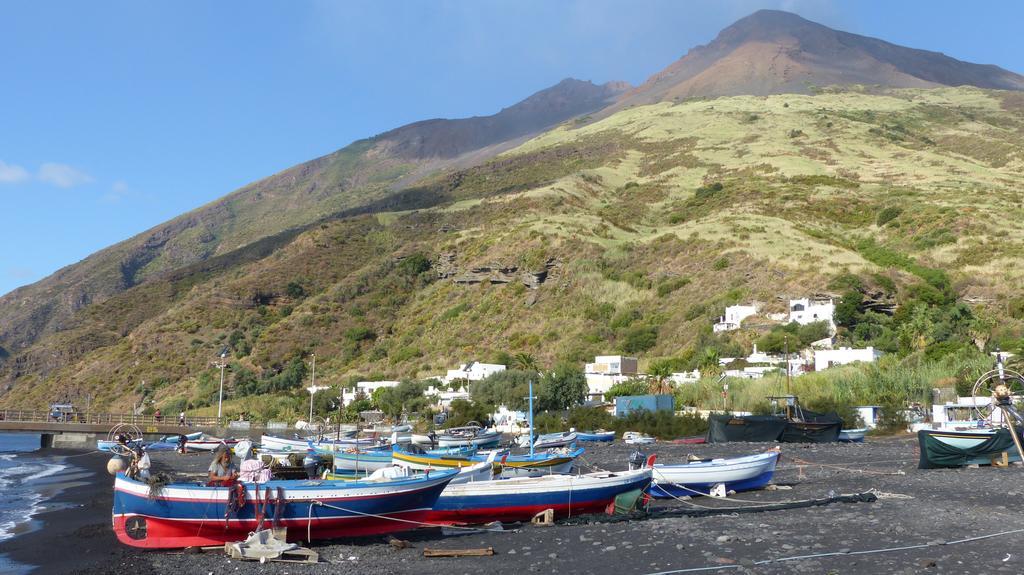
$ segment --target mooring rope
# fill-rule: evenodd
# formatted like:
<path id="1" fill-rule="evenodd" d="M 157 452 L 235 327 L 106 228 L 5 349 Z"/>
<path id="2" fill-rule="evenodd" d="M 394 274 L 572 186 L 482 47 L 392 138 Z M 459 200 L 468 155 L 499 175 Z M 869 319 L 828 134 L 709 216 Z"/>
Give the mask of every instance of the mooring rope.
<path id="1" fill-rule="evenodd" d="M 492 532 L 513 533 L 503 529 L 493 529 L 470 527 L 464 527 L 452 525 L 431 523 L 419 521 L 411 520 L 364 512 L 324 503 L 318 500 L 314 500 L 310 502 L 310 517 L 309 521 L 311 522 L 311 516 L 313 505 L 320 506 L 358 515 L 383 519 L 410 524 L 428 527 L 444 527 L 475 532 Z"/>
<path id="2" fill-rule="evenodd" d="M 966 543 L 1013 534 L 1024 533 L 1024 529 L 1011 530 L 988 534 L 946 542 L 936 541 L 920 544 L 855 551 L 840 551 L 794 556 L 773 558 L 754 562 L 754 566 L 785 562 L 835 556 L 865 555 L 952 545 Z M 645 575 L 670 575 L 695 572 L 744 568 L 738 564 L 727 565 L 709 566 L 649 573 Z"/>

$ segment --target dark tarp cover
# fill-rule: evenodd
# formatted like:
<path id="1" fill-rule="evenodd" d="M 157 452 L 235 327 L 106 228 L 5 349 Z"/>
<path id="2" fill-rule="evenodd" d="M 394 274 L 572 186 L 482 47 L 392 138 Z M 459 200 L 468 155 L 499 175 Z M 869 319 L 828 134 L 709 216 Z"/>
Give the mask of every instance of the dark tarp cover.
<path id="1" fill-rule="evenodd" d="M 803 422 L 788 422 L 781 436 L 780 441 L 788 443 L 825 443 L 838 441 L 839 434 L 843 426 L 843 421 L 836 412 L 818 413 L 804 409 L 799 409 Z"/>
<path id="2" fill-rule="evenodd" d="M 983 442 L 972 448 L 963 449 L 952 446 L 934 437 L 935 431 L 931 430 L 919 430 L 918 435 L 920 452 L 919 469 L 925 469 L 952 467 L 961 467 L 969 463 L 973 460 L 984 460 L 988 457 L 1005 451 L 1016 452 L 1011 432 L 1006 429 L 999 429 Z M 939 432 L 943 433 L 956 433 L 954 432 Z"/>
<path id="3" fill-rule="evenodd" d="M 707 443 L 714 443 L 738 441 L 749 442 L 767 442 L 779 440 L 788 422 L 783 418 L 775 416 L 746 416 L 740 417 L 723 414 L 712 414 L 709 418 L 709 428 L 707 436 Z"/>

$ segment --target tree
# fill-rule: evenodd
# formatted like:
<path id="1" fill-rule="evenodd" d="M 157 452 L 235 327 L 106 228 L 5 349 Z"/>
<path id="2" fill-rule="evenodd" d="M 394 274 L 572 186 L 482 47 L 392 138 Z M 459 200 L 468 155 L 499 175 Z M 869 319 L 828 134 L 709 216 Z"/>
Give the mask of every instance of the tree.
<path id="1" fill-rule="evenodd" d="M 648 369 L 648 375 L 652 378 L 651 393 L 661 394 L 665 393 L 666 381 L 673 374 L 673 361 L 667 359 L 657 360 L 652 362 Z"/>
<path id="2" fill-rule="evenodd" d="M 540 410 L 565 410 L 583 403 L 588 391 L 588 387 L 584 373 L 580 368 L 573 364 L 562 362 L 556 366 L 554 370 L 544 374 L 541 378 L 540 387 L 538 394 L 539 406 Z"/>
<path id="3" fill-rule="evenodd" d="M 702 353 L 698 363 L 698 368 L 703 376 L 713 376 L 721 373 L 720 358 L 717 350 L 712 348 L 705 348 Z"/>
<path id="4" fill-rule="evenodd" d="M 494 373 L 482 380 L 470 383 L 469 390 L 475 402 L 492 406 L 504 405 L 513 410 L 525 410 L 527 401 L 529 381 L 537 382 L 537 373 L 515 369 L 510 369 Z"/>
<path id="5" fill-rule="evenodd" d="M 860 307 L 863 302 L 863 296 L 859 291 L 851 290 L 844 294 L 835 308 L 834 317 L 835 323 L 846 327 L 853 327 L 858 321 Z"/>
<path id="6" fill-rule="evenodd" d="M 539 370 L 539 365 L 536 359 L 533 355 L 523 352 L 515 354 L 512 358 L 512 367 L 517 370 L 526 371 L 537 373 Z"/>
<path id="7" fill-rule="evenodd" d="M 633 378 L 628 380 L 614 384 L 604 394 L 605 400 L 610 401 L 616 397 L 625 396 L 631 396 L 642 395 L 648 392 L 648 382 L 637 378 Z"/>

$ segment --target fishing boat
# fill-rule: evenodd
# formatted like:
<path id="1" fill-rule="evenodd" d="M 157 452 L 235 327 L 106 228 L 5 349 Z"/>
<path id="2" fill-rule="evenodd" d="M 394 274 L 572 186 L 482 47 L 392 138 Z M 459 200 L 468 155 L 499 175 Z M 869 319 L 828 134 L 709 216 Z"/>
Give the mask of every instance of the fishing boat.
<path id="1" fill-rule="evenodd" d="M 158 442 L 171 443 L 177 443 L 182 435 L 184 435 L 187 440 L 197 440 L 202 438 L 204 434 L 201 430 L 198 432 L 188 434 L 178 434 L 167 435 L 160 438 Z"/>
<path id="2" fill-rule="evenodd" d="M 353 438 L 327 439 L 323 437 L 315 437 L 291 439 L 263 434 L 259 443 L 263 449 L 274 451 L 306 451 L 312 442 L 313 446 L 332 451 L 348 449 L 355 447 L 369 447 L 376 444 L 375 439 L 365 438 Z"/>
<path id="3" fill-rule="evenodd" d="M 113 527 L 118 540 L 130 546 L 148 548 L 177 548 L 219 545 L 242 540 L 265 524 L 286 527 L 288 541 L 374 535 L 411 529 L 426 518 L 441 492 L 456 475 L 455 471 L 440 471 L 426 475 L 394 480 L 335 481 L 275 480 L 262 485 L 240 484 L 229 487 L 205 487 L 190 483 L 166 484 L 154 495 L 149 484 L 118 474 L 114 485 Z"/>
<path id="4" fill-rule="evenodd" d="M 631 492 L 640 492 L 650 485 L 652 477 L 650 468 L 629 471 L 592 473 L 581 475 L 550 475 L 539 477 L 525 477 L 459 484 L 449 484 L 438 499 L 428 517 L 429 522 L 447 524 L 471 524 L 498 521 L 525 521 L 548 509 L 553 509 L 556 518 L 604 511 L 618 496 Z"/>
<path id="5" fill-rule="evenodd" d="M 447 447 L 463 447 L 467 446 L 481 448 L 492 447 L 496 447 L 499 442 L 501 434 L 497 430 L 489 428 L 484 428 L 478 424 L 473 424 L 455 428 L 449 428 L 437 436 L 437 446 L 442 448 Z"/>
<path id="6" fill-rule="evenodd" d="M 957 467 L 969 465 L 990 465 L 994 457 L 1000 457 L 1005 452 L 1009 461 L 1020 461 L 1020 456 L 1015 446 L 1010 429 L 1002 428 L 990 428 L 966 431 L 918 430 L 920 454 L 919 468 L 924 469 L 946 467 Z"/>
<path id="7" fill-rule="evenodd" d="M 115 440 L 97 440 L 97 450 L 105 452 L 110 452 L 118 447 L 117 446 L 121 444 Z M 143 447 L 145 444 L 141 438 L 129 441 L 124 444 L 130 448 L 139 447 Z"/>
<path id="8" fill-rule="evenodd" d="M 615 431 L 597 430 L 595 431 L 587 431 L 577 432 L 578 441 L 591 442 L 607 442 L 614 441 L 615 437 Z"/>
<path id="9" fill-rule="evenodd" d="M 868 430 L 867 428 L 858 428 L 854 429 L 845 429 L 841 430 L 838 437 L 838 441 L 843 442 L 853 442 L 860 443 L 864 441 L 865 435 Z"/>
<path id="10" fill-rule="evenodd" d="M 335 473 L 343 474 L 358 473 L 369 473 L 392 465 L 392 453 L 390 446 L 385 448 L 363 449 L 354 448 L 341 451 L 315 451 L 333 455 Z"/>
<path id="11" fill-rule="evenodd" d="M 624 443 L 637 445 L 638 444 L 652 444 L 656 442 L 655 438 L 639 432 L 628 431 L 623 433 L 623 437 Z"/>
<path id="12" fill-rule="evenodd" d="M 201 438 L 193 440 L 186 440 L 185 447 L 187 451 L 201 451 L 206 452 L 215 450 L 221 446 L 234 447 L 240 440 L 232 438 L 224 439 L 203 435 Z"/>
<path id="13" fill-rule="evenodd" d="M 545 434 L 539 435 L 534 443 L 534 449 L 546 449 L 564 447 L 570 446 L 577 441 L 578 434 L 573 430 L 568 432 L 564 432 Z"/>
<path id="14" fill-rule="evenodd" d="M 778 451 L 773 450 L 764 453 L 736 458 L 704 460 L 681 464 L 653 464 L 653 480 L 650 492 L 651 496 L 658 498 L 667 498 L 698 495 L 707 495 L 716 485 L 723 484 L 726 490 L 741 491 L 757 489 L 765 486 L 771 481 L 779 455 Z"/>
<path id="15" fill-rule="evenodd" d="M 583 454 L 584 449 L 580 448 L 573 450 L 564 449 L 552 450 L 531 455 L 509 455 L 502 457 L 502 471 L 503 477 L 533 476 L 569 473 L 576 458 Z M 425 453 L 416 453 L 394 446 L 392 453 L 393 464 L 417 470 L 442 469 L 456 469 L 469 466 L 486 460 L 489 455 L 480 454 L 472 455 L 433 455 Z"/>

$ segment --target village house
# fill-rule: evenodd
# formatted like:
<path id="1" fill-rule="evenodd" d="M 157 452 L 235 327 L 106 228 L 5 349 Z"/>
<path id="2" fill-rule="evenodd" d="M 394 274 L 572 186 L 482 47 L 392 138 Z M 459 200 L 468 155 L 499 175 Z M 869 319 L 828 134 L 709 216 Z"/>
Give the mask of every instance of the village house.
<path id="1" fill-rule="evenodd" d="M 725 313 L 713 327 L 715 333 L 739 329 L 744 319 L 757 313 L 759 308 L 759 304 L 755 302 L 749 305 L 736 305 L 725 307 Z"/>
<path id="2" fill-rule="evenodd" d="M 489 364 L 474 361 L 467 364 L 462 364 L 458 369 L 448 370 L 447 373 L 441 380 L 446 385 L 458 380 L 473 381 L 480 381 L 495 373 L 501 372 L 506 370 L 506 366 L 499 364 Z"/>
<path id="3" fill-rule="evenodd" d="M 789 315 L 789 322 L 795 322 L 802 325 L 810 324 L 815 322 L 824 321 L 828 323 L 830 329 L 830 333 L 834 333 L 836 329 L 833 319 L 835 308 L 833 300 L 829 298 L 820 299 L 818 298 L 803 298 L 799 299 L 790 300 L 789 305 L 790 310 Z"/>
<path id="4" fill-rule="evenodd" d="M 461 386 L 458 390 L 454 390 L 444 389 L 431 385 L 424 391 L 424 396 L 434 400 L 436 406 L 443 410 L 449 409 L 453 401 L 460 399 L 468 401 L 472 399 L 468 390 L 465 386 Z"/>
<path id="5" fill-rule="evenodd" d="M 843 365 L 856 362 L 874 362 L 881 356 L 881 352 L 877 351 L 872 347 L 857 349 L 846 347 L 841 347 L 837 349 L 820 349 L 814 351 L 814 367 L 815 371 L 820 371 L 834 366 Z"/>
<path id="6" fill-rule="evenodd" d="M 596 356 L 594 362 L 585 364 L 585 376 L 588 386 L 588 394 L 590 399 L 603 400 L 604 393 L 617 383 L 623 382 L 638 376 L 638 358 L 617 355 L 615 356 Z"/>
<path id="7" fill-rule="evenodd" d="M 400 381 L 360 381 L 355 384 L 354 388 L 343 388 L 341 398 L 342 404 L 346 407 L 356 400 L 361 396 L 369 400 L 374 390 L 385 387 L 397 387 Z"/>

